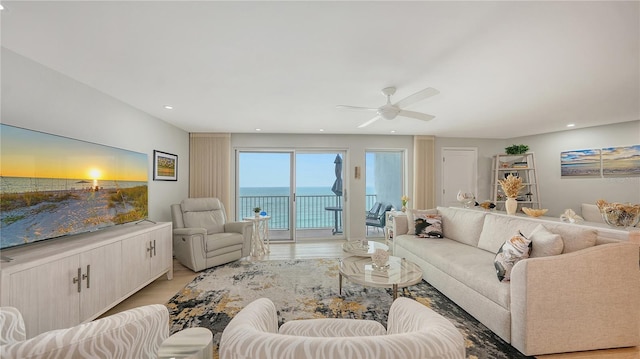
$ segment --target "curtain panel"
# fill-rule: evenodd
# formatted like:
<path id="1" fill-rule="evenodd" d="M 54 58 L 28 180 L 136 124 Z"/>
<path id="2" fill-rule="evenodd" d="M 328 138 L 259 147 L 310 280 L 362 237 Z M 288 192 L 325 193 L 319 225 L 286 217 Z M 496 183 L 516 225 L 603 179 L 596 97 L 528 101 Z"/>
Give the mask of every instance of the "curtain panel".
<path id="1" fill-rule="evenodd" d="M 418 209 L 426 209 L 435 208 L 436 204 L 435 187 L 435 136 L 414 136 L 414 164 L 413 193 L 413 208 Z"/>
<path id="2" fill-rule="evenodd" d="M 189 163 L 189 198 L 206 197 L 217 197 L 224 205 L 229 210 L 231 201 L 230 196 L 230 185 L 231 171 L 230 167 L 231 159 L 231 138 L 230 134 L 222 133 L 190 133 L 190 140 Z"/>

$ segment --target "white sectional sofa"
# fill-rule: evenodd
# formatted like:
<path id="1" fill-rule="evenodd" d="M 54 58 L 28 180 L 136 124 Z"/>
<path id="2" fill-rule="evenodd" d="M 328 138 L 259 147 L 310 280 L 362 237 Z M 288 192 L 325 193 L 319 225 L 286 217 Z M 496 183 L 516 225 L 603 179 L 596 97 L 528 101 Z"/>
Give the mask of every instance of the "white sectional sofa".
<path id="1" fill-rule="evenodd" d="M 517 216 L 471 209 L 439 207 L 430 211 L 441 216 L 443 238 L 421 238 L 408 231 L 415 213 L 411 212 L 406 216 L 395 216 L 393 224 L 393 254 L 416 263 L 423 269 L 424 279 L 506 341 L 526 355 L 535 355 L 640 345 L 640 276 L 638 243 L 629 240 L 629 232 L 611 229 L 601 224 L 568 224 L 552 218 L 545 219 Z M 556 241 L 549 242 L 533 240 L 533 257 L 517 262 L 512 270 L 510 282 L 499 282 L 494 264 L 495 255 L 505 241 L 519 231 L 527 238 L 541 224 Z"/>

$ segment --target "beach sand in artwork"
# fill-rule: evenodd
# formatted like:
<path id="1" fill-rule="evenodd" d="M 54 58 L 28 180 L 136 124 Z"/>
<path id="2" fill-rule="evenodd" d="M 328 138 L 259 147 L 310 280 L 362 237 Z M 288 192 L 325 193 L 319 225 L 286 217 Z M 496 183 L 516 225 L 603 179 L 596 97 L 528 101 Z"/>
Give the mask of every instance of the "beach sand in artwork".
<path id="1" fill-rule="evenodd" d="M 141 186 L 119 190 L 114 189 L 104 190 L 77 190 L 11 194 L 4 194 L 2 198 L 2 208 L 0 220 L 2 233 L 1 239 L 3 248 L 16 245 L 34 242 L 39 240 L 90 231 L 116 224 L 147 218 L 147 186 Z"/>

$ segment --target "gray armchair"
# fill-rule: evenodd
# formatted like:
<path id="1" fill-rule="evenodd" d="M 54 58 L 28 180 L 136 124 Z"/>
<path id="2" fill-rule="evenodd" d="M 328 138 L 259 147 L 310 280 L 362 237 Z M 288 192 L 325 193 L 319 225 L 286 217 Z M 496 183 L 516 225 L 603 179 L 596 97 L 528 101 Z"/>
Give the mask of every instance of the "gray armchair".
<path id="1" fill-rule="evenodd" d="M 183 200 L 180 204 L 171 205 L 173 228 L 173 250 L 175 258 L 182 264 L 196 272 L 208 268 L 237 260 L 250 254 L 252 230 L 252 222 L 228 222 L 224 206 L 217 198 L 191 198 Z"/>

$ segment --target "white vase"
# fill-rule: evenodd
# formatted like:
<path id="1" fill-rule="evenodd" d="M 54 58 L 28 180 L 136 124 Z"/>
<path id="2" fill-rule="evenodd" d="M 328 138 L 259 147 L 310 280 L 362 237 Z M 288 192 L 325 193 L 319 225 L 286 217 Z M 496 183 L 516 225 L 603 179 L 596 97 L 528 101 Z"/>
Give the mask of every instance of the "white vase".
<path id="1" fill-rule="evenodd" d="M 372 260 L 373 264 L 379 268 L 381 268 L 385 267 L 389 259 L 389 254 L 386 250 L 380 249 L 376 249 L 374 253 L 372 255 Z"/>
<path id="2" fill-rule="evenodd" d="M 259 218 L 260 217 L 260 213 L 258 212 L 254 212 L 255 216 L 255 218 Z"/>
<path id="3" fill-rule="evenodd" d="M 508 215 L 515 215 L 516 213 L 518 204 L 516 198 L 512 197 L 508 197 L 506 201 L 505 202 L 505 209 Z"/>

